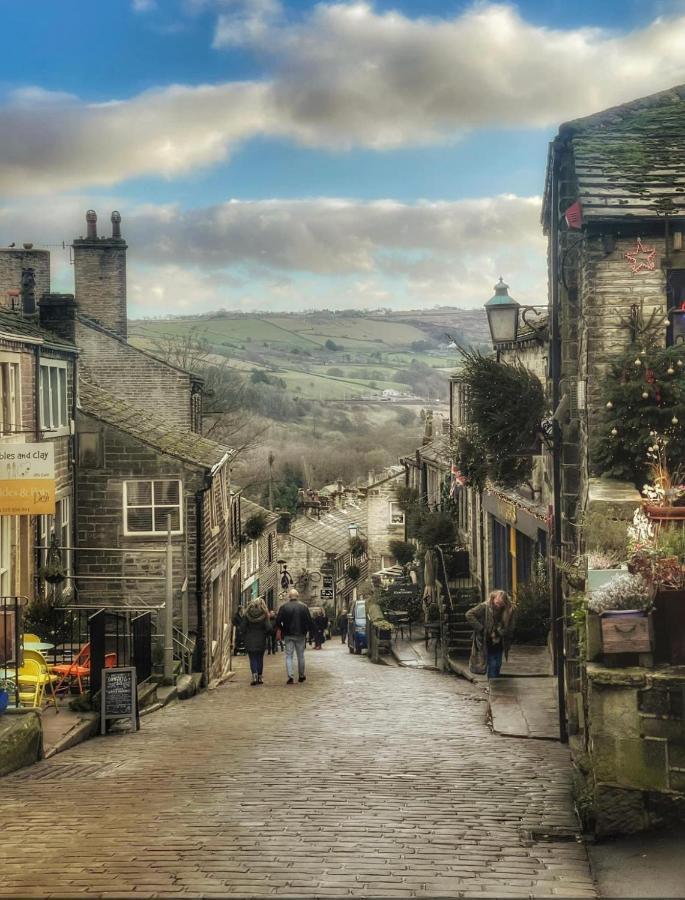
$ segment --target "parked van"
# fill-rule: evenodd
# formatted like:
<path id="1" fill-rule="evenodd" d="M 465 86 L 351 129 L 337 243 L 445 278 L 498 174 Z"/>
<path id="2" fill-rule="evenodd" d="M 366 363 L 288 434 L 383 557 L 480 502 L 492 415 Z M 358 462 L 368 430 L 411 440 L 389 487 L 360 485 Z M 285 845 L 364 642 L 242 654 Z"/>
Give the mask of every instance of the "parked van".
<path id="1" fill-rule="evenodd" d="M 367 631 L 365 600 L 358 600 L 353 602 L 348 613 L 348 619 L 347 640 L 349 652 L 359 654 L 368 646 L 367 639 Z"/>

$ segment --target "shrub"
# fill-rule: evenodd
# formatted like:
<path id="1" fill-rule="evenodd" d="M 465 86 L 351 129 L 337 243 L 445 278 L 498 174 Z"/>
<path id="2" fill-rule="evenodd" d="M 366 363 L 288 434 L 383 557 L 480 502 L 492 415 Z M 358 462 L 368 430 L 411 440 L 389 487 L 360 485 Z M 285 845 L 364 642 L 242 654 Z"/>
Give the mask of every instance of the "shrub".
<path id="1" fill-rule="evenodd" d="M 257 512 L 250 516 L 246 521 L 244 527 L 244 534 L 251 540 L 258 540 L 264 532 L 267 522 L 266 514 L 262 512 Z"/>
<path id="2" fill-rule="evenodd" d="M 426 512 L 422 517 L 417 529 L 417 537 L 423 547 L 430 548 L 439 545 L 453 545 L 456 540 L 456 526 L 451 514 L 447 511 Z"/>
<path id="3" fill-rule="evenodd" d="M 367 544 L 363 538 L 358 536 L 350 538 L 349 542 L 350 552 L 353 557 L 360 557 L 366 552 Z"/>
<path id="4" fill-rule="evenodd" d="M 415 546 L 408 542 L 399 540 L 394 540 L 389 543 L 390 551 L 400 565 L 407 565 L 414 559 L 415 551 Z"/>

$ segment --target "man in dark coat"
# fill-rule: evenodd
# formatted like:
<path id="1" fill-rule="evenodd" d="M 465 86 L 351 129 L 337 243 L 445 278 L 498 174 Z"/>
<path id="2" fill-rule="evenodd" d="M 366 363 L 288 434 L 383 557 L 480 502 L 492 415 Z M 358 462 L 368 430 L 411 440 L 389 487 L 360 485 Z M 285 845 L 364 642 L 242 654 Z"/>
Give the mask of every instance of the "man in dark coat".
<path id="1" fill-rule="evenodd" d="M 281 630 L 285 644 L 286 667 L 288 676 L 287 684 L 293 684 L 293 654 L 297 653 L 298 671 L 298 682 L 306 681 L 304 653 L 307 634 L 311 634 L 313 627 L 312 618 L 308 607 L 299 600 L 299 593 L 295 588 L 291 588 L 288 593 L 288 600 L 279 609 L 276 620 L 276 624 Z"/>

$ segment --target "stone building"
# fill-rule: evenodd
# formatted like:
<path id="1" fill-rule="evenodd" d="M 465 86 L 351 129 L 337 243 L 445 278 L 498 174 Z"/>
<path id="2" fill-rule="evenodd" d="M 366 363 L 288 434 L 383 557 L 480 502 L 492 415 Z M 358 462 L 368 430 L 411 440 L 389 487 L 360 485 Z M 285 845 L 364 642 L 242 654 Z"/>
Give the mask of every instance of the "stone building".
<path id="1" fill-rule="evenodd" d="M 685 223 L 685 171 L 682 148 L 685 133 L 685 85 L 562 125 L 549 150 L 542 223 L 549 240 L 550 308 L 559 312 L 561 346 L 561 391 L 567 402 L 561 417 L 560 493 L 561 554 L 568 562 L 584 554 L 583 518 L 588 510 L 602 510 L 607 516 L 630 518 L 641 499 L 633 484 L 599 479 L 593 437 L 602 433 L 608 414 L 603 394 L 612 359 L 632 346 L 665 346 L 682 342 L 679 311 L 685 299 L 685 256 L 682 239 Z M 593 659 L 592 648 L 579 648 L 577 631 L 569 614 L 566 619 L 566 693 L 569 730 L 574 751 L 588 773 L 590 804 L 599 832 L 633 831 L 681 815 L 685 805 L 685 720 L 681 701 L 685 685 L 681 669 L 673 666 L 610 668 Z"/>
<path id="2" fill-rule="evenodd" d="M 401 465 L 391 467 L 378 475 L 370 474 L 367 484 L 359 492 L 366 501 L 365 531 L 367 542 L 368 567 L 371 573 L 392 566 L 396 562 L 390 548 L 390 543 L 394 540 L 405 541 L 405 514 L 397 498 L 397 487 L 405 484 L 405 468 Z"/>
<path id="3" fill-rule="evenodd" d="M 316 497 L 312 497 L 301 506 L 303 513 L 293 518 L 288 514 L 282 515 L 278 530 L 278 558 L 284 560 L 302 600 L 310 606 L 323 605 L 333 608 L 336 614 L 349 607 L 350 602 L 357 597 L 358 585 L 366 578 L 369 568 L 366 552 L 354 556 L 351 546 L 352 539 L 358 537 L 365 541 L 366 502 L 359 500 L 347 500 L 344 507 L 328 508 Z"/>
<path id="4" fill-rule="evenodd" d="M 279 515 L 241 496 L 240 501 L 241 536 L 242 540 L 241 555 L 241 568 L 242 580 L 240 597 L 243 604 L 255 597 L 262 596 L 270 610 L 278 608 L 280 591 L 277 536 L 277 526 Z M 263 529 L 259 537 L 250 538 L 248 534 L 250 523 L 262 524 Z"/>
<path id="5" fill-rule="evenodd" d="M 37 587 L 37 572 L 47 553 L 33 548 L 47 548 L 54 534 L 60 546 L 70 548 L 74 546 L 74 499 L 73 432 L 76 347 L 41 327 L 34 296 L 27 297 L 28 285 L 22 289 L 11 286 L 21 283 L 22 269 L 3 270 L 0 266 L 0 275 L 8 279 L 0 283 L 0 295 L 12 296 L 15 290 L 19 292 L 18 304 L 0 311 L 0 452 L 10 452 L 26 443 L 50 443 L 53 448 L 55 467 L 55 514 L 0 516 L 0 596 L 20 596 L 32 598 Z M 69 548 L 62 553 L 62 562 L 68 577 L 61 587 L 67 595 L 73 590 L 73 552 Z"/>
<path id="6" fill-rule="evenodd" d="M 126 244 L 121 235 L 120 214 L 111 214 L 112 235 L 99 238 L 95 212 L 87 212 L 87 235 L 73 241 L 75 295 L 49 293 L 49 253 L 25 244 L 23 249 L 0 251 L 0 295 L 4 313 L 22 326 L 41 372 L 34 412 L 27 406 L 24 421 L 34 422 L 37 435 L 54 435 L 58 475 L 57 516 L 40 518 L 36 536 L 21 546 L 46 546 L 53 531 L 67 554 L 66 562 L 73 570 L 73 603 L 135 607 L 160 606 L 164 599 L 161 565 L 170 516 L 173 548 L 173 590 L 178 639 L 184 643 L 190 630 L 197 638 L 196 664 L 208 680 L 221 677 L 230 665 L 230 623 L 233 597 L 240 598 L 240 505 L 230 492 L 229 449 L 202 437 L 202 379 L 127 343 Z M 36 318 L 35 301 L 39 295 L 40 329 L 27 323 Z M 26 362 L 21 369 L 27 379 L 33 370 Z M 3 385 L 3 404 L 12 395 Z M 143 550 L 159 550 L 160 554 L 142 554 Z M 30 398 L 31 390 L 25 389 L 22 398 Z"/>

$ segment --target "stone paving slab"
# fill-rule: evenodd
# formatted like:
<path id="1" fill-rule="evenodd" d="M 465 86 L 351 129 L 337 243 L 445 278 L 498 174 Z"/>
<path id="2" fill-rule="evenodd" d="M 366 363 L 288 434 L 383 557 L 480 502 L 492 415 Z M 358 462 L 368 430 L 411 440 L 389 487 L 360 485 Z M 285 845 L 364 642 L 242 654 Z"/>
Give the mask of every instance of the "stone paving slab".
<path id="1" fill-rule="evenodd" d="M 174 704 L 142 720 L 140 732 L 99 737 L 0 781 L 3 865 L 0 896 L 223 897 L 376 897 L 595 896 L 584 846 L 531 840 L 530 832 L 577 828 L 571 802 L 569 752 L 558 743 L 504 738 L 491 734 L 480 689 L 432 671 L 376 666 L 331 641 L 320 653 L 307 652 L 308 677 L 305 683 L 286 686 L 282 654 L 266 660 L 265 685 L 251 688 L 242 658 L 235 680 L 185 703 Z M 31 834 L 31 864 L 27 860 L 27 834 Z"/>
<path id="2" fill-rule="evenodd" d="M 513 737 L 559 740 L 559 728 L 556 679 L 549 677 L 501 677 L 489 680 L 489 700 L 493 731 L 498 734 Z"/>

